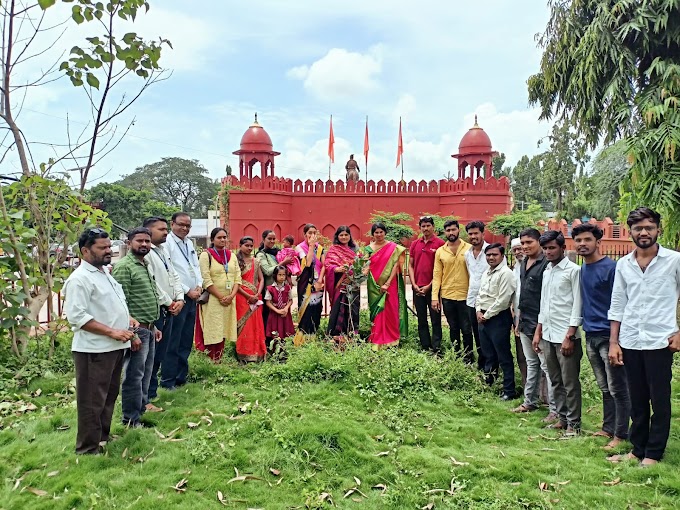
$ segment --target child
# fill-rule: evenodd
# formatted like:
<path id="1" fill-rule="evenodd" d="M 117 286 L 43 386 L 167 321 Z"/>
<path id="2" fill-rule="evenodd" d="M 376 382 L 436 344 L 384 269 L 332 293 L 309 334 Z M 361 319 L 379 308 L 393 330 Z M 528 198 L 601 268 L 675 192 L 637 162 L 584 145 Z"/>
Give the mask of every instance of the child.
<path id="1" fill-rule="evenodd" d="M 286 283 L 286 266 L 277 266 L 274 271 L 275 284 L 266 287 L 265 300 L 266 306 L 270 309 L 265 327 L 266 337 L 270 340 L 277 336 L 282 339 L 294 335 L 295 331 L 290 310 L 292 305 L 291 286 Z M 270 350 L 274 348 L 274 345 L 270 345 Z"/>
<path id="2" fill-rule="evenodd" d="M 289 275 L 299 276 L 301 272 L 300 260 L 293 246 L 295 242 L 294 238 L 291 234 L 283 238 L 283 248 L 277 253 L 276 258 L 279 263 L 287 257 L 290 256 L 293 260 L 286 267 Z M 292 285 L 290 277 L 288 277 L 287 282 Z"/>

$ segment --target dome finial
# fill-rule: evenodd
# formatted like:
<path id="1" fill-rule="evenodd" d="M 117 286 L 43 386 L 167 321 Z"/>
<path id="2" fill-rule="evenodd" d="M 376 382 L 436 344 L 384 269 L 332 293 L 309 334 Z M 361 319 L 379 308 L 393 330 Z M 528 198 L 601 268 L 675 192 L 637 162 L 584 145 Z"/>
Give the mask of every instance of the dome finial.
<path id="1" fill-rule="evenodd" d="M 479 127 L 478 123 L 478 119 L 477 114 L 475 114 L 474 119 L 474 127 Z"/>
<path id="2" fill-rule="evenodd" d="M 253 124 L 251 124 L 250 128 L 255 127 L 261 127 L 259 123 L 258 122 L 258 115 L 256 111 L 254 115 L 254 120 Z"/>
<path id="3" fill-rule="evenodd" d="M 258 121 L 258 115 L 256 111 L 255 113 L 254 120 L 256 124 Z"/>

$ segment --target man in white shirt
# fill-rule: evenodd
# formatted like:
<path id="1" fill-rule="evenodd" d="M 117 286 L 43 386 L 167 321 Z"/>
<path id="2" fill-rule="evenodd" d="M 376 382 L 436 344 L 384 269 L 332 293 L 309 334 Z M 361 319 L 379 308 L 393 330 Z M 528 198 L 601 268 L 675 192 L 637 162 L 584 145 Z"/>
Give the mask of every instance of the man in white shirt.
<path id="1" fill-rule="evenodd" d="M 122 287 L 114 280 L 105 267 L 111 263 L 111 243 L 107 232 L 99 228 L 84 230 L 78 241 L 82 262 L 68 278 L 63 289 L 65 314 L 74 332 L 72 347 L 75 369 L 78 424 L 76 447 L 76 454 L 98 454 L 109 439 L 110 429 L 115 404 L 119 391 L 125 350 L 129 348 L 138 349 L 141 343 L 129 328 L 139 326 L 135 321 L 131 321 Z"/>
<path id="2" fill-rule="evenodd" d="M 583 353 L 578 329 L 582 322 L 582 304 L 580 288 L 580 268 L 565 257 L 565 240 L 561 232 L 552 230 L 543 234 L 539 240 L 546 258 L 550 262 L 543 275 L 538 323 L 532 343 L 534 349 L 538 354 L 544 351 L 549 375 L 553 388 L 554 399 L 559 421 L 547 427 L 566 431 L 567 436 L 580 433 L 581 423 L 581 406 L 580 363 Z"/>
<path id="3" fill-rule="evenodd" d="M 472 327 L 472 331 L 477 352 L 477 364 L 479 370 L 484 370 L 486 362 L 481 344 L 475 303 L 480 286 L 482 276 L 489 267 L 484 251 L 488 245 L 484 238 L 484 232 L 485 226 L 483 222 L 479 221 L 472 221 L 465 226 L 471 248 L 465 252 L 465 260 L 469 276 L 469 284 L 466 302 L 469 319 Z"/>
<path id="4" fill-rule="evenodd" d="M 167 347 L 171 340 L 174 317 L 180 313 L 184 305 L 184 292 L 179 275 L 174 268 L 169 256 L 165 250 L 165 246 L 168 235 L 168 224 L 166 219 L 161 217 L 151 217 L 144 220 L 143 227 L 148 228 L 151 234 L 151 250 L 145 257 L 149 271 L 156 282 L 158 293 L 158 300 L 160 307 L 160 317 L 156 323 L 156 327 L 162 334 L 161 341 L 156 345 L 146 407 L 146 412 L 159 412 L 163 409 L 156 406 L 150 400 L 157 398 L 158 378 L 158 373 L 167 352 Z"/>
<path id="5" fill-rule="evenodd" d="M 614 281 L 611 303 L 608 314 L 611 326 L 610 335 L 609 360 L 613 366 L 625 366 L 631 404 L 631 423 L 629 439 L 633 447 L 631 452 L 625 455 L 615 455 L 607 459 L 614 462 L 626 459 L 640 460 L 643 466 L 656 464 L 663 456 L 669 436 L 671 420 L 671 370 L 673 353 L 680 351 L 680 334 L 676 315 L 678 300 L 680 296 L 680 254 L 662 247 L 657 242 L 660 231 L 661 215 L 645 206 L 629 212 L 627 221 L 632 239 L 636 246 L 635 250 L 618 261 Z M 653 413 L 650 417 L 650 402 Z"/>
<path id="6" fill-rule="evenodd" d="M 171 391 L 185 384 L 187 380 L 189 369 L 188 359 L 193 346 L 195 320 L 196 316 L 196 300 L 202 293 L 202 280 L 197 255 L 192 241 L 187 237 L 191 227 L 191 218 L 187 213 L 180 212 L 173 214 L 171 221 L 171 232 L 168 237 L 166 247 L 169 258 L 179 276 L 184 296 L 185 305 L 173 320 L 173 329 L 162 366 L 160 386 Z"/>
<path id="7" fill-rule="evenodd" d="M 502 400 L 507 401 L 517 398 L 515 383 L 513 358 L 510 343 L 510 333 L 512 326 L 512 316 L 510 308 L 516 287 L 515 278 L 512 270 L 507 266 L 504 247 L 498 242 L 487 246 L 485 250 L 485 255 L 489 266 L 488 270 L 483 273 L 480 286 L 476 300 L 476 319 L 479 324 L 480 338 L 485 360 L 484 372 L 487 384 L 492 385 L 500 367 L 503 371 L 503 391 Z"/>

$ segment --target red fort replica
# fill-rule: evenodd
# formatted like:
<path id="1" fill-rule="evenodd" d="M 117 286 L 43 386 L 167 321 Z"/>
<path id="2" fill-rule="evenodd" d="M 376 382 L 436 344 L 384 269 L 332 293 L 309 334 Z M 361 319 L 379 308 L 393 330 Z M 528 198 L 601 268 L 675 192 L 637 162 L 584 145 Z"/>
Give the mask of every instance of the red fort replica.
<path id="1" fill-rule="evenodd" d="M 493 174 L 492 158 L 496 155 L 489 137 L 477 123 L 465 134 L 460 142 L 457 153 L 451 156 L 457 160 L 457 177 L 453 179 L 410 181 L 343 181 L 301 180 L 275 176 L 275 159 L 280 153 L 274 150 L 271 138 L 256 118 L 241 138 L 240 149 L 233 153 L 239 157 L 239 177 L 227 176 L 224 182 L 242 189 L 230 192 L 229 228 L 232 245 L 236 245 L 239 238 L 245 235 L 252 236 L 258 244 L 264 230 L 273 229 L 279 239 L 291 233 L 299 243 L 303 237 L 302 229 L 306 223 L 314 223 L 324 236 L 331 238 L 339 225 L 348 225 L 354 238 L 366 241 L 369 217 L 374 211 L 407 212 L 415 218 L 413 226 L 417 228 L 417 218 L 426 213 L 458 216 L 462 224 L 474 220 L 489 221 L 494 215 L 506 213 L 511 210 L 511 192 L 507 177 L 496 178 Z"/>

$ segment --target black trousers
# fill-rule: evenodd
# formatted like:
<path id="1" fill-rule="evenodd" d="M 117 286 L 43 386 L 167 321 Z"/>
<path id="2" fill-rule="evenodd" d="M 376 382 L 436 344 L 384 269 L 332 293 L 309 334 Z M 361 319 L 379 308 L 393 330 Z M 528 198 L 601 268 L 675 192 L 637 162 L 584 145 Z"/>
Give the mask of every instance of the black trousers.
<path id="1" fill-rule="evenodd" d="M 435 310 L 431 307 L 432 297 L 432 293 L 430 289 L 425 295 L 419 295 L 413 292 L 413 303 L 417 315 L 419 339 L 423 350 L 429 350 L 433 352 L 438 352 L 441 348 L 442 333 L 441 318 L 441 312 Z M 430 335 L 428 320 L 428 311 L 432 324 L 432 334 Z"/>
<path id="2" fill-rule="evenodd" d="M 459 352 L 462 352 L 465 361 L 470 364 L 474 363 L 473 344 L 473 336 L 466 303 L 466 300 L 453 300 L 442 298 L 442 305 L 443 311 L 449 325 L 450 333 L 450 339 L 452 348 Z M 462 345 L 461 342 L 461 332 L 462 334 Z"/>
<path id="3" fill-rule="evenodd" d="M 478 369 L 483 370 L 486 364 L 484 349 L 482 347 L 481 339 L 479 330 L 479 326 L 476 315 L 476 311 L 475 307 L 467 306 L 468 314 L 472 329 L 472 333 L 474 338 L 474 342 L 476 346 L 477 356 L 477 363 Z"/>
<path id="4" fill-rule="evenodd" d="M 673 353 L 667 348 L 655 350 L 641 350 L 623 349 L 623 359 L 626 370 L 631 407 L 631 425 L 629 435 L 629 439 L 633 447 L 632 453 L 639 458 L 646 458 L 660 460 L 663 456 L 669 436 L 671 420 L 671 393 L 672 363 Z"/>
<path id="5" fill-rule="evenodd" d="M 90 454 L 99 452 L 99 442 L 109 440 L 110 429 L 116 400 L 119 392 L 125 349 L 121 349 L 109 352 L 99 353 L 72 352 L 75 368 L 78 426 L 76 441 L 76 454 Z"/>
<path id="6" fill-rule="evenodd" d="M 510 310 L 506 309 L 495 316 L 480 324 L 479 329 L 484 354 L 485 364 L 483 368 L 489 384 L 492 384 L 498 374 L 499 365 L 503 372 L 503 391 L 506 396 L 514 397 L 516 392 L 515 387 L 514 366 L 510 340 L 510 334 L 512 323 L 512 318 Z"/>
<path id="7" fill-rule="evenodd" d="M 154 360 L 148 395 L 149 401 L 157 397 L 157 391 L 159 384 L 158 374 L 167 352 L 170 341 L 171 343 L 173 322 L 174 316 L 166 309 L 162 309 L 160 318 L 155 323 L 156 328 L 162 332 L 162 338 L 160 342 L 156 343 L 154 354 Z"/>

